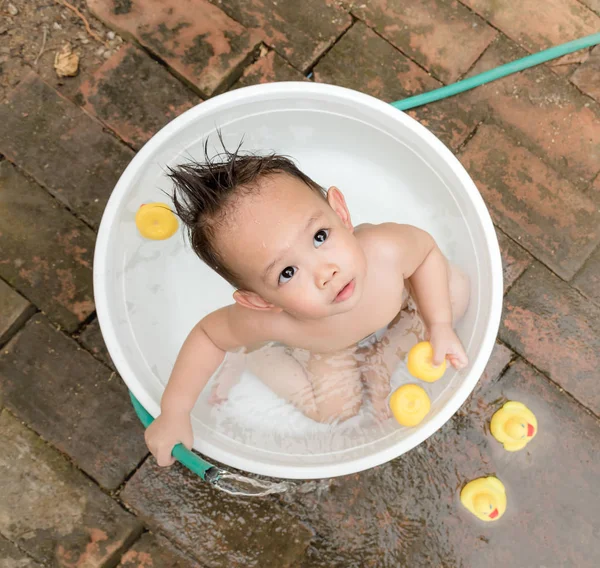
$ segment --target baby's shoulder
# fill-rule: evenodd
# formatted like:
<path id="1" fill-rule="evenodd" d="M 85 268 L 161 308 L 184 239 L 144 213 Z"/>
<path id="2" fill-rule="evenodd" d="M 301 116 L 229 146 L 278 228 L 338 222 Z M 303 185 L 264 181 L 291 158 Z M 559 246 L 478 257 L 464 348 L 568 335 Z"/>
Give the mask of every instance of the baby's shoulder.
<path id="1" fill-rule="evenodd" d="M 389 259 L 398 258 L 408 241 L 409 225 L 403 225 L 391 222 L 377 224 L 364 224 L 358 225 L 355 229 L 355 234 L 367 254 L 377 254 Z"/>
<path id="2" fill-rule="evenodd" d="M 285 334 L 287 327 L 287 315 L 282 312 L 267 310 L 256 310 L 244 307 L 236 303 L 228 307 L 228 315 L 230 326 L 238 337 L 240 344 L 250 347 L 272 341 L 281 341 L 281 337 Z"/>

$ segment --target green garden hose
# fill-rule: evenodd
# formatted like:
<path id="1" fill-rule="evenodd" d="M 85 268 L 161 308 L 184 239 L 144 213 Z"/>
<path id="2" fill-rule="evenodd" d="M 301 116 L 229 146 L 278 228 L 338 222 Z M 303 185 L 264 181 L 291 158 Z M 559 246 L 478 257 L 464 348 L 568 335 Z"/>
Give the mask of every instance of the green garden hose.
<path id="1" fill-rule="evenodd" d="M 472 77 L 438 89 L 391 103 L 391 105 L 400 110 L 406 110 L 452 96 L 506 76 L 557 58 L 576 51 L 600 44 L 600 32 L 576 40 L 559 45 L 490 70 Z M 252 495 L 257 496 L 286 490 L 289 486 L 285 483 L 271 484 L 229 473 L 204 460 L 181 444 L 177 444 L 173 449 L 172 455 L 186 467 L 210 483 L 229 493 L 237 495 Z M 131 399 L 135 410 L 145 428 L 154 420 L 130 391 Z M 249 490 L 241 491 L 232 488 L 228 488 L 219 482 L 228 478 L 246 484 Z"/>
<path id="2" fill-rule="evenodd" d="M 391 105 L 400 110 L 406 110 L 452 96 L 506 76 L 563 56 L 576 51 L 600 44 L 600 32 L 576 40 L 559 45 L 500 66 L 472 77 L 441 88 L 391 103 Z"/>

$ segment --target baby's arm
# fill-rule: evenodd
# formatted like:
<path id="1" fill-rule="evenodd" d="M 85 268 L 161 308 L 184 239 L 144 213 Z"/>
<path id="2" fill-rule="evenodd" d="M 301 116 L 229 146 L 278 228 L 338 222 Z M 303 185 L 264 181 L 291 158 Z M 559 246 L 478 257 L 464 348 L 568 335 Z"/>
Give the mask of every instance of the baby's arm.
<path id="1" fill-rule="evenodd" d="M 395 225 L 396 238 L 399 245 L 400 261 L 404 277 L 409 280 L 423 320 L 427 327 L 434 352 L 433 363 L 439 366 L 446 356 L 454 367 L 463 368 L 469 363 L 463 347 L 453 329 L 453 318 L 449 286 L 449 264 L 432 237 L 426 232 L 410 225 Z"/>
<path id="2" fill-rule="evenodd" d="M 146 430 L 145 439 L 148 447 L 157 460 L 158 465 L 165 466 L 170 465 L 175 461 L 171 454 L 172 448 L 179 442 L 191 449 L 193 442 L 190 414 L 200 393 L 223 360 L 227 351 L 231 351 L 260 339 L 255 333 L 260 333 L 255 325 L 248 325 L 249 318 L 243 313 L 245 309 L 235 304 L 216 311 L 203 318 L 192 330 L 185 341 L 179 353 L 168 383 L 161 400 L 161 413 Z"/>

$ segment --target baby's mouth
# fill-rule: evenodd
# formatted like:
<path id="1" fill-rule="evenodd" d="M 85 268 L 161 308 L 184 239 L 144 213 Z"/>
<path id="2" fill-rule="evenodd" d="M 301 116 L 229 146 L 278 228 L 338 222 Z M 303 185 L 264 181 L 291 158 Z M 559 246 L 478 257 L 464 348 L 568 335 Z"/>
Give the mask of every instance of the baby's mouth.
<path id="1" fill-rule="evenodd" d="M 344 286 L 338 293 L 334 299 L 334 303 L 342 302 L 350 298 L 354 292 L 355 286 L 355 281 L 353 278 L 349 283 Z"/>

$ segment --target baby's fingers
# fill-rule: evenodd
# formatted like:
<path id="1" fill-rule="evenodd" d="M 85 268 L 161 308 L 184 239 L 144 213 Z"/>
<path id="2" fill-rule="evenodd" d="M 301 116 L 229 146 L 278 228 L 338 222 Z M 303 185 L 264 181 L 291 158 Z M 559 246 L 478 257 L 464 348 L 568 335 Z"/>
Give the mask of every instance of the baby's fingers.
<path id="1" fill-rule="evenodd" d="M 440 345 L 432 344 L 433 349 L 433 353 L 432 362 L 434 366 L 438 366 L 443 363 L 446 357 L 448 351 L 445 345 Z"/>
<path id="2" fill-rule="evenodd" d="M 458 370 L 465 368 L 468 364 L 468 359 L 464 353 L 453 353 L 446 356 L 451 365 Z"/>
<path id="3" fill-rule="evenodd" d="M 175 462 L 175 458 L 171 455 L 172 447 L 170 448 L 165 447 L 158 450 L 155 454 L 156 460 L 158 465 L 162 467 L 166 467 L 171 466 Z"/>

